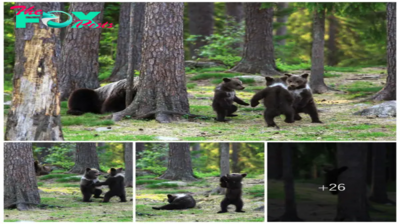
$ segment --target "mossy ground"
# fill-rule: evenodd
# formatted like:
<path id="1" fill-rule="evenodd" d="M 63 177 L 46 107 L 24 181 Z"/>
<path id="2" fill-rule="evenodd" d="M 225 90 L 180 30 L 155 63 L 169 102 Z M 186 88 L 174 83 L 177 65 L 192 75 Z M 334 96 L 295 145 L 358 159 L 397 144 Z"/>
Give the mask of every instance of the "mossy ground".
<path id="1" fill-rule="evenodd" d="M 384 85 L 387 75 L 384 67 L 374 67 L 373 68 L 331 69 L 325 75 L 326 85 L 342 91 L 331 91 L 324 94 L 314 95 L 323 124 L 312 124 L 308 115 L 302 114 L 303 120 L 291 124 L 283 123 L 283 117 L 276 117 L 276 122 L 280 128 L 280 130 L 266 126 L 262 115 L 264 109 L 262 105 L 254 108 L 239 105 L 238 116 L 227 123 L 214 122 L 215 114 L 211 106 L 211 97 L 213 97 L 213 90 L 221 78 L 233 74 L 223 72 L 224 68 L 219 68 L 187 71 L 188 93 L 192 96 L 189 100 L 191 113 L 204 116 L 211 119 L 193 119 L 189 120 L 184 118 L 178 122 L 167 124 L 161 124 L 153 120 L 137 120 L 127 119 L 117 122 L 113 122 L 110 115 L 104 115 L 86 114 L 82 116 L 72 116 L 66 115 L 67 107 L 67 102 L 61 102 L 61 114 L 64 137 L 66 141 L 84 141 L 92 140 L 101 141 L 108 140 L 124 141 L 128 140 L 135 141 L 155 141 L 166 140 L 201 141 L 215 140 L 220 141 L 283 141 L 287 140 L 300 141 L 312 141 L 316 140 L 325 141 L 377 141 L 396 140 L 396 118 L 369 118 L 352 114 L 365 108 L 371 106 L 372 102 L 359 102 L 380 90 Z M 246 89 L 242 91 L 237 91 L 237 95 L 248 103 L 254 93 L 265 87 L 263 83 L 250 82 L 245 80 Z M 374 76 L 378 79 L 357 80 L 366 76 Z M 98 127 L 111 127 L 103 131 L 97 131 Z M 290 73 L 301 73 L 305 71 L 295 70 Z M 10 99 L 9 91 L 5 101 Z M 8 106 L 4 106 L 6 114 Z"/>
<path id="2" fill-rule="evenodd" d="M 133 204 L 131 200 L 132 198 L 132 188 L 126 188 L 128 202 L 124 203 L 119 202 L 119 198 L 113 197 L 109 203 L 101 203 L 101 199 L 93 199 L 92 197 L 93 202 L 89 203 L 82 202 L 82 197 L 80 192 L 79 183 L 80 177 L 74 178 L 78 175 L 64 174 L 57 174 L 52 176 L 50 175 L 38 177 L 38 182 L 41 199 L 41 204 L 45 204 L 49 206 L 41 210 L 40 208 L 28 211 L 19 211 L 15 209 L 11 210 L 7 209 L 4 212 L 4 222 L 18 222 L 22 221 L 29 222 L 35 221 L 36 222 L 133 222 Z M 102 197 L 108 191 L 108 187 L 104 186 Z"/>
<path id="3" fill-rule="evenodd" d="M 296 181 L 295 186 L 296 204 L 299 217 L 305 221 L 333 221 L 336 215 L 337 209 L 337 195 L 333 195 L 326 191 L 324 192 L 318 189 L 324 181 L 322 180 L 316 180 L 312 181 L 308 180 L 309 181 Z M 268 180 L 268 217 L 269 221 L 273 220 L 284 214 L 284 201 L 285 199 L 283 182 L 281 181 Z M 372 221 L 396 221 L 396 206 L 390 205 L 381 205 L 371 202 L 372 207 L 382 212 L 372 211 L 368 211 Z M 388 187 L 388 197 L 392 200 L 396 202 L 395 183 L 391 183 Z"/>
<path id="4" fill-rule="evenodd" d="M 139 222 L 264 222 L 264 210 L 259 211 L 253 210 L 265 205 L 264 186 L 264 175 L 258 175 L 253 178 L 243 178 L 243 197 L 245 213 L 238 213 L 234 212 L 235 207 L 233 205 L 229 206 L 229 213 L 217 214 L 220 208 L 220 203 L 223 199 L 223 195 L 210 195 L 209 191 L 218 187 L 219 181 L 219 177 L 208 177 L 198 181 L 192 182 L 188 182 L 186 186 L 177 186 L 161 185 L 162 187 L 155 188 L 151 187 L 154 183 L 155 177 L 138 178 L 136 188 L 136 221 Z M 170 211 L 164 210 L 153 210 L 152 207 L 164 206 L 167 202 L 167 194 L 173 194 L 175 193 L 193 193 L 193 196 L 197 203 L 195 208 L 184 210 L 174 210 Z M 164 181 L 157 181 L 156 182 L 161 183 Z"/>

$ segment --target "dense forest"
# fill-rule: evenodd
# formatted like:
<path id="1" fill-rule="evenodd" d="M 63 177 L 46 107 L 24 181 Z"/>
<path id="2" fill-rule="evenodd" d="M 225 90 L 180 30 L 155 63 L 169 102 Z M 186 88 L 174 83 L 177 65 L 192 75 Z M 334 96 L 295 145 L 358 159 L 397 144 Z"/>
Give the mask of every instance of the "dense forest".
<path id="1" fill-rule="evenodd" d="M 229 222 L 236 221 L 247 222 L 254 221 L 259 222 L 264 220 L 264 143 L 259 143 L 136 143 L 136 217 L 139 222 L 147 221 L 158 222 L 162 221 L 175 222 L 211 222 L 220 221 Z M 231 184 L 227 186 L 221 183 L 225 179 L 235 175 L 244 176 L 241 181 L 240 187 L 233 189 L 242 191 L 243 209 L 246 213 L 234 213 L 235 204 L 228 207 L 228 213 L 222 214 L 216 214 L 220 209 L 220 204 L 224 197 L 230 190 Z M 170 194 L 185 198 L 191 198 L 192 203 L 186 207 L 182 207 L 181 203 L 187 199 L 179 201 L 170 201 Z M 168 199 L 170 207 L 163 206 Z"/>
<path id="2" fill-rule="evenodd" d="M 4 3 L 5 51 L 4 84 L 6 124 L 5 139 L 10 140 L 91 140 L 95 137 L 100 140 L 259 140 L 268 135 L 268 140 L 362 140 L 366 139 L 389 140 L 394 138 L 395 116 L 396 69 L 395 58 L 395 15 L 395 3 L 183 3 L 29 3 L 24 6 L 47 11 L 65 11 L 60 17 L 63 22 L 75 12 L 100 12 L 89 22 L 96 25 L 109 24 L 109 27 L 93 29 L 83 25 L 79 27 L 50 28 L 42 22 L 26 24 L 26 28 L 16 28 L 18 10 L 10 9 L 15 3 Z M 295 74 L 309 74 L 307 78 L 323 124 L 310 124 L 308 116 L 291 124 L 283 123 L 279 118 L 279 125 L 284 131 L 276 134 L 276 129 L 263 126 L 262 105 L 253 107 L 247 105 L 253 95 L 266 87 L 265 77 L 282 76 L 286 73 Z M 235 92 L 244 101 L 230 122 L 214 122 L 215 114 L 211 105 L 216 86 L 232 78 L 238 78 L 245 88 Z M 24 122 L 20 122 L 20 117 L 24 117 Z"/>
<path id="3" fill-rule="evenodd" d="M 17 221 L 64 222 L 68 221 L 83 222 L 91 222 L 104 221 L 108 222 L 123 221 L 133 221 L 132 206 L 133 162 L 133 143 L 6 143 L 4 148 L 4 174 L 4 187 L 5 221 Z M 117 176 L 112 173 L 112 169 L 124 170 L 120 172 L 123 176 L 118 178 L 126 192 L 126 198 L 127 202 L 121 203 L 119 197 L 112 197 L 107 204 L 106 197 L 112 189 L 111 184 L 103 186 L 98 185 L 93 196 L 89 201 L 85 201 L 85 192 L 82 186 L 86 186 L 90 189 L 96 187 L 90 181 L 95 178 L 93 183 L 115 183 Z M 96 172 L 97 177 L 90 176 L 92 171 Z M 114 212 L 109 214 L 110 210 Z"/>
<path id="4" fill-rule="evenodd" d="M 269 143 L 268 148 L 268 221 L 275 221 L 396 221 L 396 143 Z"/>

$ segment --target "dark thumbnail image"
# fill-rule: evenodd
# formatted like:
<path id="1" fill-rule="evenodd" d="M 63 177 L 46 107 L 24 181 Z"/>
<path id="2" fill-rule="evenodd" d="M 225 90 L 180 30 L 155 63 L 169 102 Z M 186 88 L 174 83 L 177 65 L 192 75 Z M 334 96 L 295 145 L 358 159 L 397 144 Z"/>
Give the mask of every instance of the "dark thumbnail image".
<path id="1" fill-rule="evenodd" d="M 396 143 L 269 143 L 267 156 L 268 162 L 268 221 L 396 221 Z"/>

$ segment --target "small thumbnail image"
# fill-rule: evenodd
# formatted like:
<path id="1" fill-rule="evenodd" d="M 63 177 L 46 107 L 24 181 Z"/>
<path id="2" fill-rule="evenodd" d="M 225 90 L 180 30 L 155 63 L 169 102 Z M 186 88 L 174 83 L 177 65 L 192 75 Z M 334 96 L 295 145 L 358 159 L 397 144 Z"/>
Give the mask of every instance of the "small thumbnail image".
<path id="1" fill-rule="evenodd" d="M 383 221 L 396 222 L 396 143 L 268 143 L 267 147 L 268 179 L 268 221 L 324 221 L 328 222 L 337 221 L 371 221 L 378 222 Z"/>
<path id="2" fill-rule="evenodd" d="M 133 222 L 133 143 L 4 143 L 4 222 Z"/>
<path id="3" fill-rule="evenodd" d="M 136 143 L 136 222 L 263 222 L 265 210 L 265 182 L 264 178 L 265 156 L 265 143 L 227 143 Z"/>

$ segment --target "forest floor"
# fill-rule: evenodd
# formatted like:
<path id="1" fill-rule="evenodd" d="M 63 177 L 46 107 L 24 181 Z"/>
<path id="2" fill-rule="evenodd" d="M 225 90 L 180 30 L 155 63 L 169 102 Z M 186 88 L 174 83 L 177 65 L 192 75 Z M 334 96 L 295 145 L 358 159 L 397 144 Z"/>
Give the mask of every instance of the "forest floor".
<path id="1" fill-rule="evenodd" d="M 19 211 L 15 209 L 11 210 L 8 209 L 4 210 L 4 221 L 7 222 L 89 222 L 133 222 L 133 211 L 132 194 L 133 188 L 126 188 L 127 198 L 128 202 L 124 203 L 119 203 L 119 198 L 113 197 L 109 203 L 101 203 L 102 199 L 92 198 L 93 202 L 89 203 L 82 202 L 82 197 L 80 192 L 79 183 L 81 176 L 74 174 L 69 174 L 57 173 L 44 176 L 38 177 L 38 182 L 42 204 L 49 205 L 43 208 L 27 211 Z M 108 191 L 108 186 L 102 186 L 103 194 Z M 100 178 L 101 181 L 106 178 Z"/>
<path id="2" fill-rule="evenodd" d="M 183 119 L 178 122 L 166 124 L 159 123 L 154 120 L 137 120 L 127 119 L 117 122 L 113 122 L 110 115 L 105 114 L 101 115 L 87 114 L 80 116 L 72 116 L 66 115 L 67 107 L 67 101 L 61 102 L 61 116 L 64 139 L 70 141 L 101 140 L 161 141 L 165 140 L 172 141 L 206 141 L 210 140 L 223 141 L 247 141 L 251 140 L 264 141 L 282 141 L 286 140 L 299 141 L 311 141 L 315 140 L 326 141 L 384 141 L 396 139 L 396 117 L 383 118 L 367 117 L 352 114 L 375 104 L 364 100 L 381 89 L 386 81 L 386 71 L 384 67 L 363 68 L 348 70 L 340 68 L 324 73 L 326 85 L 341 91 L 332 91 L 322 94 L 315 94 L 314 98 L 320 111 L 320 118 L 323 124 L 312 124 L 308 115 L 302 114 L 303 119 L 292 124 L 284 123 L 283 116 L 274 118 L 280 129 L 267 127 L 262 116 L 264 108 L 262 104 L 254 108 L 239 105 L 238 116 L 233 118 L 230 122 L 223 123 L 214 121 L 215 114 L 211 106 L 214 88 L 225 77 L 235 77 L 243 74 L 225 72 L 226 68 L 216 67 L 187 71 L 187 83 L 191 113 L 204 116 L 204 118 L 192 119 Z M 265 88 L 265 82 L 256 82 L 252 79 L 244 79 L 246 89 L 242 91 L 237 91 L 237 95 L 248 103 L 252 96 L 258 91 Z M 11 99 L 11 93 L 6 91 L 5 102 L 9 103 Z M 297 74 L 310 71 L 300 70 L 294 70 L 289 72 Z M 10 107 L 5 104 L 5 115 Z"/>
<path id="3" fill-rule="evenodd" d="M 337 209 L 337 195 L 333 195 L 328 192 L 323 192 L 317 188 L 322 186 L 314 181 L 313 183 L 300 181 L 295 181 L 295 189 L 297 212 L 299 214 L 299 218 L 305 221 L 333 221 L 336 215 Z M 268 180 L 268 221 L 272 221 L 284 214 L 284 187 L 282 181 L 278 181 Z M 396 206 L 390 205 L 382 205 L 371 202 L 372 207 L 376 210 L 368 212 L 372 220 L 373 221 L 396 221 Z M 392 201 L 396 202 L 395 183 L 388 186 L 388 196 Z M 323 183 L 323 179 L 318 182 Z"/>
<path id="4" fill-rule="evenodd" d="M 137 177 L 136 182 L 136 221 L 139 222 L 264 222 L 264 208 L 256 209 L 265 205 L 264 188 L 264 175 L 258 175 L 253 178 L 243 178 L 243 192 L 244 209 L 245 213 L 235 213 L 233 205 L 229 206 L 229 213 L 217 214 L 220 209 L 220 203 L 223 199 L 223 195 L 213 195 L 209 192 L 219 186 L 219 177 L 208 177 L 198 181 L 192 182 L 184 182 L 180 184 L 166 183 L 166 180 L 158 180 L 153 176 L 147 176 Z M 183 210 L 153 210 L 152 206 L 161 206 L 167 204 L 167 194 L 174 194 L 176 193 L 191 193 L 196 201 L 196 207 L 191 209 Z"/>

